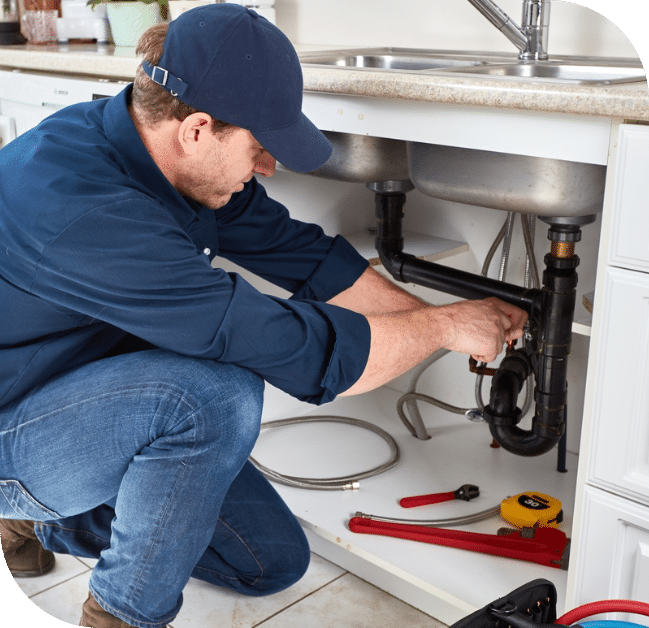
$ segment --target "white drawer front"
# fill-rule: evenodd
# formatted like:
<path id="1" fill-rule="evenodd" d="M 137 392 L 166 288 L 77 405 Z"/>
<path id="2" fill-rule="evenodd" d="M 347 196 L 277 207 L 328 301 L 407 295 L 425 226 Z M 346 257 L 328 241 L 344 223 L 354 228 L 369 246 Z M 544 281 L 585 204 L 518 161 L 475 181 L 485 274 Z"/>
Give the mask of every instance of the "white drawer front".
<path id="1" fill-rule="evenodd" d="M 629 599 L 643 601 L 649 600 L 649 508 L 607 493 L 592 487 L 586 487 L 582 526 L 577 548 L 572 548 L 571 568 L 576 570 L 576 587 L 570 608 L 595 601 L 611 599 Z M 645 625 L 649 625 L 649 618 L 635 615 L 616 618 Z"/>
<path id="2" fill-rule="evenodd" d="M 620 132 L 614 192 L 610 262 L 614 265 L 642 270 L 649 270 L 649 126 L 635 125 L 622 125 Z"/>
<path id="3" fill-rule="evenodd" d="M 601 347 L 596 373 L 592 439 L 593 445 L 589 459 L 589 478 L 591 482 L 649 504 L 649 275 L 610 267 L 605 274 L 604 300 L 600 336 Z"/>

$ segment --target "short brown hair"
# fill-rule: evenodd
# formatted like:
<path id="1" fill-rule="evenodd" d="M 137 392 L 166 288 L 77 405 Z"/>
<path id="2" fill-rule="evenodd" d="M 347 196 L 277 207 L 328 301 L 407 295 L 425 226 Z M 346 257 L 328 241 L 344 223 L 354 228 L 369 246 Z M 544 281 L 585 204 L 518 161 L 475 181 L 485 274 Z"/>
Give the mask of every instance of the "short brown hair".
<path id="1" fill-rule="evenodd" d="M 164 120 L 175 118 L 181 121 L 198 110 L 184 103 L 153 81 L 144 71 L 141 66 L 137 68 L 132 95 L 132 102 L 147 124 L 154 125 Z M 149 28 L 139 40 L 136 49 L 136 54 L 141 54 L 144 60 L 154 66 L 157 65 L 163 53 L 163 47 L 169 23 L 160 23 Z M 212 131 L 216 133 L 234 127 L 232 125 L 213 118 Z"/>

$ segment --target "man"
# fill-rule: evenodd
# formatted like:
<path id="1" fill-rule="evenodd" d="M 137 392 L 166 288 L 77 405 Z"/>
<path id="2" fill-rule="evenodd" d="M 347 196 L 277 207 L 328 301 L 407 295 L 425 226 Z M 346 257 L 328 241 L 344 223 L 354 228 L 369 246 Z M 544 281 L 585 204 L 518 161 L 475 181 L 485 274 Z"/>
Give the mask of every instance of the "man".
<path id="1" fill-rule="evenodd" d="M 496 358 L 505 341 L 520 337 L 526 314 L 494 299 L 429 307 L 375 273 L 344 239 L 326 237 L 319 227 L 292 220 L 284 207 L 268 198 L 254 175 L 272 176 L 276 159 L 292 169 L 306 172 L 322 165 L 331 153 L 327 140 L 301 113 L 302 76 L 292 45 L 275 27 L 242 6 L 218 4 L 192 9 L 170 24 L 151 28 L 138 45 L 145 59 L 133 85 L 114 98 L 66 107 L 0 151 L 0 300 L 3 310 L 0 345 L 0 532 L 5 557 L 13 576 L 35 576 L 51 569 L 54 551 L 97 558 L 80 624 L 97 628 L 162 627 L 172 620 L 182 604 L 182 590 L 191 576 L 249 595 L 265 595 L 292 585 L 308 567 L 309 549 L 299 524 L 270 485 L 247 461 L 259 431 L 264 380 L 298 398 L 317 404 L 377 388 L 444 346 L 488 362 Z M 262 295 L 241 278 L 210 266 L 216 253 L 291 291 L 291 300 Z"/>

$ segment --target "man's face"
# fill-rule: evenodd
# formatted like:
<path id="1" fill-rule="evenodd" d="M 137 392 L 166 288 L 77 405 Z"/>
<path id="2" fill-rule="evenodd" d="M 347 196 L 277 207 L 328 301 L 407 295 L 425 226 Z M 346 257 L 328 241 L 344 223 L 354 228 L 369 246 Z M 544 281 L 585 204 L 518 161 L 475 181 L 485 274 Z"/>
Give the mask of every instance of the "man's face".
<path id="1" fill-rule="evenodd" d="M 223 132 L 214 134 L 210 131 L 204 135 L 204 140 L 192 161 L 185 165 L 177 188 L 186 196 L 212 209 L 217 209 L 224 206 L 234 193 L 242 191 L 245 184 L 256 174 L 269 177 L 274 174 L 276 161 L 255 139 L 249 131 L 236 127 Z"/>

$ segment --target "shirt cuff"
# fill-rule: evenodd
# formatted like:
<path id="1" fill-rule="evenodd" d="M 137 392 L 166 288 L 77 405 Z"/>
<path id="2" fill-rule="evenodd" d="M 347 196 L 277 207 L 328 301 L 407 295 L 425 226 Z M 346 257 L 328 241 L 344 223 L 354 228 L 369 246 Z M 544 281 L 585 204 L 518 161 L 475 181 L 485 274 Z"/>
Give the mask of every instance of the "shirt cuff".
<path id="1" fill-rule="evenodd" d="M 323 393 L 318 401 L 318 405 L 332 401 L 338 394 L 350 388 L 362 375 L 368 360 L 370 348 L 371 334 L 369 323 L 365 316 L 346 309 L 324 303 L 313 303 L 314 306 L 322 310 L 329 320 L 334 330 L 335 342 L 327 368 L 321 382 Z"/>
<path id="2" fill-rule="evenodd" d="M 349 242 L 341 236 L 336 236 L 325 258 L 301 288 L 291 298 L 297 300 L 327 301 L 353 285 L 368 267 L 369 262 L 359 254 Z"/>

